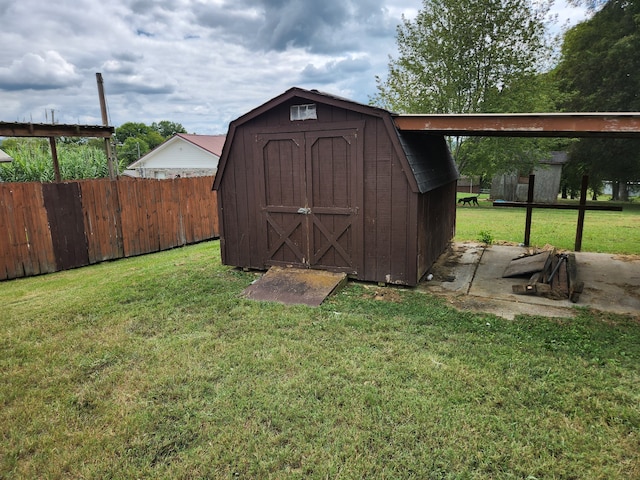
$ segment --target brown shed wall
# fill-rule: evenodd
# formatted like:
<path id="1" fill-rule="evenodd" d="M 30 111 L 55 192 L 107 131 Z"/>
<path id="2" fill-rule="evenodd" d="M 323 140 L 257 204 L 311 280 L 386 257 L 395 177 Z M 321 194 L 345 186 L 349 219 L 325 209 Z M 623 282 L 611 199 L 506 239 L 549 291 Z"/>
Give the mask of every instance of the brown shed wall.
<path id="1" fill-rule="evenodd" d="M 368 123 L 365 131 L 364 180 L 364 263 L 363 280 L 391 283 L 410 283 L 417 275 L 415 266 L 416 246 L 416 234 L 411 231 L 415 226 L 417 215 L 417 195 L 411 191 L 397 155 L 382 119 L 372 118 Z"/>
<path id="2" fill-rule="evenodd" d="M 425 275 L 440 254 L 446 249 L 455 234 L 456 211 L 454 206 L 456 199 L 456 182 L 452 182 L 420 196 L 418 212 L 418 243 L 419 247 L 418 256 L 418 279 Z"/>

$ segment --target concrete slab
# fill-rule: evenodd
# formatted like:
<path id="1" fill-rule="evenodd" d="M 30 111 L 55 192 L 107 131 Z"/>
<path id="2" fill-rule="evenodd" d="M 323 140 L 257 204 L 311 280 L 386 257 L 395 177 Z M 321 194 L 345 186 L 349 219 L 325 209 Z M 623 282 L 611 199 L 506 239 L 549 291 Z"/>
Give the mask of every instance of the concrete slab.
<path id="1" fill-rule="evenodd" d="M 302 304 L 310 306 L 319 306 L 329 295 L 346 282 L 346 274 L 317 270 L 279 267 L 273 266 L 267 272 L 243 291 L 243 295 L 249 299 L 267 301 L 274 301 L 286 304 Z"/>
<path id="2" fill-rule="evenodd" d="M 489 246 L 473 243 L 454 243 L 436 262 L 431 270 L 433 277 L 430 281 L 424 281 L 418 286 L 420 290 L 444 296 L 457 308 L 489 313 L 512 319 L 521 314 L 539 315 L 551 317 L 573 317 L 576 312 L 574 306 L 587 307 L 602 311 L 640 316 L 640 256 L 631 256 L 576 252 L 578 280 L 584 282 L 585 286 L 578 302 L 574 304 L 568 300 L 554 300 L 536 296 L 512 294 L 512 285 L 526 283 L 527 278 L 502 278 L 503 273 L 511 260 L 529 252 L 526 247 L 497 245 Z"/>

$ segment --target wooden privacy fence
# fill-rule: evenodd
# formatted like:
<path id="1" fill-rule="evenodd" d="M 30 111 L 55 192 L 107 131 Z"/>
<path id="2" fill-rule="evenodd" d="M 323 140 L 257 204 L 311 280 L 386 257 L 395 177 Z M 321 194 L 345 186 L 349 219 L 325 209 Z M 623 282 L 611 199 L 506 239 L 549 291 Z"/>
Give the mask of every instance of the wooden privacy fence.
<path id="1" fill-rule="evenodd" d="M 155 252 L 219 237 L 217 201 L 216 193 L 211 190 L 214 178 L 209 176 L 163 180 L 143 179 L 98 179 L 59 183 L 0 183 L 0 280 L 23 277 L 74 268 L 109 260 Z"/>

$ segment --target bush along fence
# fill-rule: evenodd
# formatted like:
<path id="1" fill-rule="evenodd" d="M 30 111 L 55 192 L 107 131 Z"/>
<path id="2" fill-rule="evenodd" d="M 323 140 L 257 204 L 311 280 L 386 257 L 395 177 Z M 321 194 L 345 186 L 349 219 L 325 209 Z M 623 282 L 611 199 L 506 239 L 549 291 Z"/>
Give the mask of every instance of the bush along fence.
<path id="1" fill-rule="evenodd" d="M 216 193 L 212 191 L 213 176 L 160 180 L 122 178 L 118 180 L 99 179 L 60 183 L 0 183 L 0 280 L 18 278 L 74 268 L 109 260 L 155 252 L 219 237 L 217 201 Z"/>

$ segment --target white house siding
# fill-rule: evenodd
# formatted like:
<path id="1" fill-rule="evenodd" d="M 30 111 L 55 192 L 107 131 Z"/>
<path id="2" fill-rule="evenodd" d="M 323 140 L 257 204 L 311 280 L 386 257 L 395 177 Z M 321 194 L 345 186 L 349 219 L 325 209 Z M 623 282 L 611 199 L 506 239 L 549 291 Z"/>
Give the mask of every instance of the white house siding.
<path id="1" fill-rule="evenodd" d="M 211 176 L 216 174 L 217 169 L 180 169 L 172 168 L 162 169 L 158 168 L 148 169 L 142 168 L 140 177 L 147 178 L 166 179 L 183 177 L 181 178 L 200 176 Z"/>
<path id="2" fill-rule="evenodd" d="M 174 137 L 130 166 L 129 168 L 135 171 L 137 176 L 144 178 L 156 178 L 160 179 L 168 178 L 216 175 L 219 158 L 218 156 L 195 145 L 179 137 Z"/>
<path id="3" fill-rule="evenodd" d="M 151 169 L 158 168 L 156 169 L 176 168 L 176 165 L 180 165 L 180 168 L 189 169 L 217 169 L 217 166 L 219 158 L 183 140 L 178 140 L 168 145 L 151 157 L 145 163 L 144 168 Z"/>

